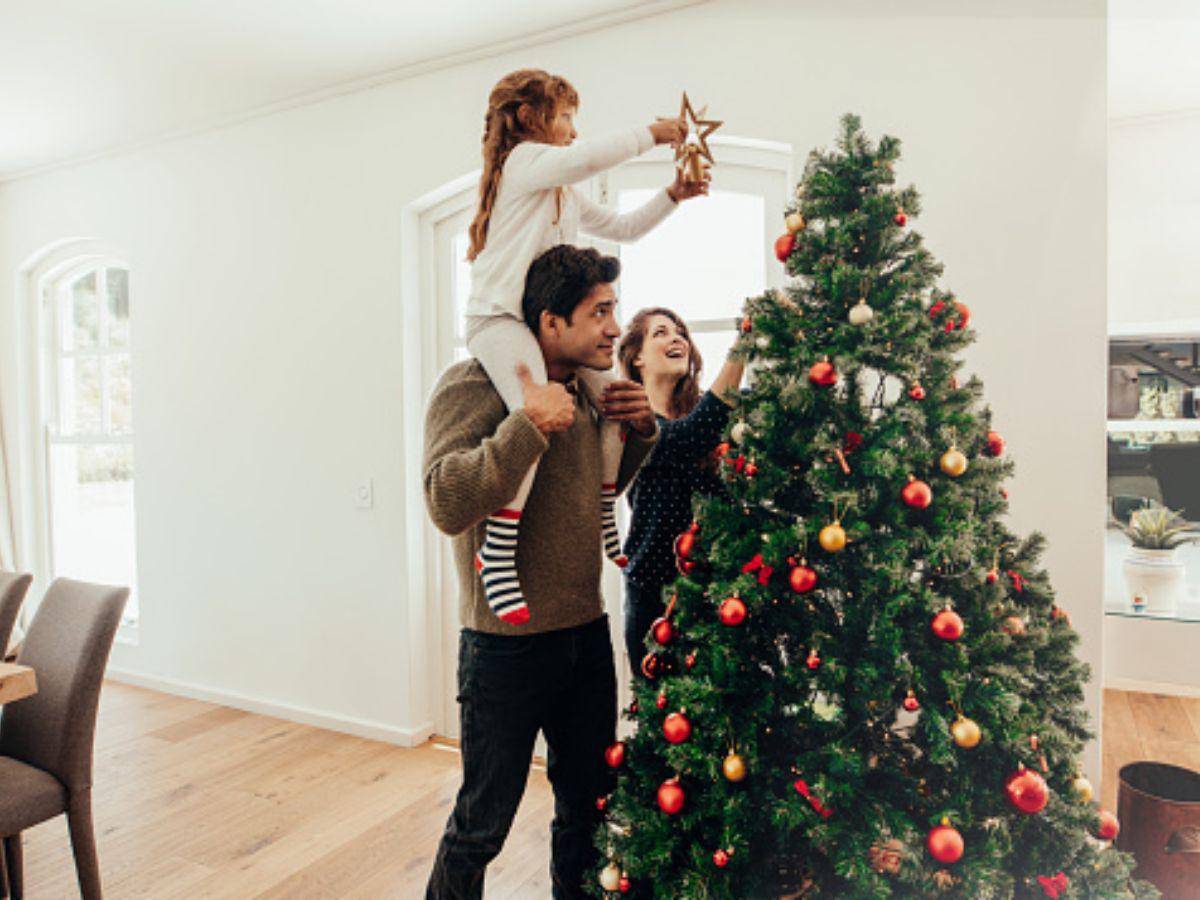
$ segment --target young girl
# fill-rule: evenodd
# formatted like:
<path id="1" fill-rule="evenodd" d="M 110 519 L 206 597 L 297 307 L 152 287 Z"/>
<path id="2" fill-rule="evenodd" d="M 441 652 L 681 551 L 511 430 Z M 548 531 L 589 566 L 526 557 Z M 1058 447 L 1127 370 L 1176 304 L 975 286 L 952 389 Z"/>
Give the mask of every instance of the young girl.
<path id="1" fill-rule="evenodd" d="M 667 119 L 577 144 L 573 118 L 580 100 L 568 81 L 540 70 L 520 70 L 503 77 L 491 91 L 485 125 L 479 207 L 469 230 L 472 283 L 467 312 L 467 347 L 483 366 L 510 411 L 523 406 L 523 389 L 515 371 L 522 362 L 542 385 L 547 378 L 539 344 L 523 320 L 521 304 L 526 274 L 536 256 L 555 245 L 575 242 L 580 231 L 612 241 L 635 241 L 665 219 L 681 200 L 707 192 L 707 183 L 689 184 L 680 178 L 640 208 L 622 216 L 591 202 L 571 186 L 647 151 L 656 144 L 674 144 L 686 138 L 684 123 Z M 515 568 L 520 517 L 537 471 L 535 466 L 526 476 L 515 498 L 487 518 L 485 540 L 477 559 L 489 607 L 504 621 L 520 626 L 530 620 Z M 605 554 L 622 566 L 615 516 L 615 484 L 621 453 L 620 423 L 606 421 L 602 427 L 603 464 L 602 507 Z M 590 371 L 581 379 L 594 407 L 600 410 L 603 387 L 615 375 Z"/>
<path id="2" fill-rule="evenodd" d="M 728 356 L 710 389 L 701 396 L 699 381 L 702 364 L 701 356 L 682 318 L 670 309 L 659 307 L 639 311 L 629 323 L 619 349 L 619 364 L 628 378 L 644 385 L 660 426 L 659 440 L 628 491 L 632 515 L 626 547 L 631 562 L 626 570 L 625 640 L 634 677 L 640 676 L 646 636 L 656 618 L 664 614 L 663 590 L 676 576 L 673 548 L 674 539 L 686 530 L 693 517 L 693 498 L 698 494 L 710 495 L 722 491 L 720 478 L 706 462 L 718 444 L 729 416 L 730 393 L 739 387 L 745 369 L 739 360 Z"/>

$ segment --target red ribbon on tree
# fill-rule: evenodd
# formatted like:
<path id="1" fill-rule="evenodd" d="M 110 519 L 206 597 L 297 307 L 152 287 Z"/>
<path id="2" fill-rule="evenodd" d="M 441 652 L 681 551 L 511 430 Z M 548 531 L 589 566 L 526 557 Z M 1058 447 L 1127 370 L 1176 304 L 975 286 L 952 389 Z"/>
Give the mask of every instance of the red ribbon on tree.
<path id="1" fill-rule="evenodd" d="M 798 779 L 794 782 L 794 786 L 798 793 L 807 800 L 812 808 L 824 818 L 830 818 L 833 814 L 833 810 L 825 806 L 822 801 L 813 794 L 806 782 L 802 779 Z"/>
<path id="2" fill-rule="evenodd" d="M 1025 583 L 1025 579 L 1017 572 L 1013 570 L 1007 570 L 1007 574 L 1010 576 L 1014 590 L 1018 592 L 1023 592 Z"/>
<path id="3" fill-rule="evenodd" d="M 757 581 L 760 586 L 765 586 L 767 585 L 774 570 L 771 566 L 765 564 L 761 554 L 756 554 L 743 566 L 741 571 L 745 574 L 757 573 Z"/>
<path id="4" fill-rule="evenodd" d="M 1069 880 L 1064 872 L 1060 872 L 1055 875 L 1050 877 L 1044 876 L 1038 876 L 1037 880 L 1041 886 L 1044 894 L 1052 900 L 1056 900 L 1060 895 L 1068 890 L 1069 886 Z"/>

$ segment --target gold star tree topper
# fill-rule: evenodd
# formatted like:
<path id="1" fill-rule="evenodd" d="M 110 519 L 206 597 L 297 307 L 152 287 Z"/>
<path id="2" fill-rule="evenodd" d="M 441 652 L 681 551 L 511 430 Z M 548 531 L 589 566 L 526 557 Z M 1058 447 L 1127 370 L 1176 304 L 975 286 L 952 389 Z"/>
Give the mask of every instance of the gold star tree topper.
<path id="1" fill-rule="evenodd" d="M 675 162 L 682 171 L 685 180 L 693 183 L 702 181 L 704 177 L 703 159 L 711 165 L 714 161 L 706 139 L 722 125 L 722 121 L 706 119 L 707 107 L 702 107 L 698 113 L 693 108 L 685 90 L 683 94 L 679 118 L 687 125 L 687 133 L 684 139 L 675 149 Z"/>

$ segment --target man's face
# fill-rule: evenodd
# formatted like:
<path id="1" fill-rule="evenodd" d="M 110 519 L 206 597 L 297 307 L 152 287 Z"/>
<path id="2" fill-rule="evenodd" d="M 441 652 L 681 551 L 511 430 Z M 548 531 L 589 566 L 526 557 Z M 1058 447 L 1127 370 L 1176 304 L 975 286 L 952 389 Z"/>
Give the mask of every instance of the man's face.
<path id="1" fill-rule="evenodd" d="M 622 332 L 615 318 L 616 294 L 612 284 L 599 284 L 594 287 L 588 295 L 575 309 L 568 324 L 565 318 L 553 317 L 556 335 L 557 351 L 562 361 L 569 364 L 600 370 L 611 369 L 614 359 L 614 348 Z"/>

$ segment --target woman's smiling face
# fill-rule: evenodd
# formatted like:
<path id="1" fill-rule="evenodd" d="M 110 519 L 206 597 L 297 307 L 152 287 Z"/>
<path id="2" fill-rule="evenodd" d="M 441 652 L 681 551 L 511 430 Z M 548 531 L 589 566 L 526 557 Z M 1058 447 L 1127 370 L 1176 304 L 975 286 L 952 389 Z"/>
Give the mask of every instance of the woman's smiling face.
<path id="1" fill-rule="evenodd" d="M 670 317 L 663 315 L 653 315 L 648 323 L 645 338 L 640 352 L 634 361 L 634 365 L 640 370 L 644 381 L 656 380 L 663 377 L 683 377 L 688 373 L 690 353 L 689 339 Z"/>

